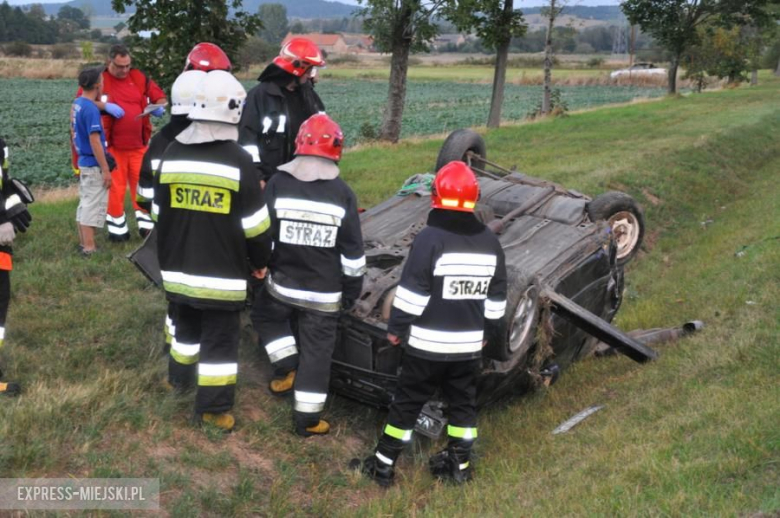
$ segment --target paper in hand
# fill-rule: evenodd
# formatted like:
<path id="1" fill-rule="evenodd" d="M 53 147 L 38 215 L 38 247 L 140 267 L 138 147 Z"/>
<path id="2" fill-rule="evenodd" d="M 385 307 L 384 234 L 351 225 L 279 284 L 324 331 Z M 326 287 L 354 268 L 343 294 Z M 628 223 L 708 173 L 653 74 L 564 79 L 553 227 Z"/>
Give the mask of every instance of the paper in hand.
<path id="1" fill-rule="evenodd" d="M 167 102 L 163 102 L 165 103 L 155 104 L 150 104 L 146 106 L 142 113 L 137 116 L 136 115 L 136 119 L 148 116 L 149 115 L 155 110 L 161 107 L 163 107 L 167 106 Z"/>

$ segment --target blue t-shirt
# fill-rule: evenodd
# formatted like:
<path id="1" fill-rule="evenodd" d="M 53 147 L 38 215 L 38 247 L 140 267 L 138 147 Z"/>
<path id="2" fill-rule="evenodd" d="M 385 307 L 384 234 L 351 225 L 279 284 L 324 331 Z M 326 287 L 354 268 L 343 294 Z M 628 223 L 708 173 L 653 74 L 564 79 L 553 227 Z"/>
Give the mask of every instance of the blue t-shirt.
<path id="1" fill-rule="evenodd" d="M 100 112 L 96 104 L 92 101 L 83 97 L 79 97 L 73 101 L 71 112 L 71 124 L 73 131 L 73 143 L 79 157 L 78 162 L 79 167 L 94 167 L 99 165 L 93 153 L 90 142 L 90 135 L 96 132 L 100 134 L 100 141 L 105 153 L 105 136 L 101 120 Z"/>

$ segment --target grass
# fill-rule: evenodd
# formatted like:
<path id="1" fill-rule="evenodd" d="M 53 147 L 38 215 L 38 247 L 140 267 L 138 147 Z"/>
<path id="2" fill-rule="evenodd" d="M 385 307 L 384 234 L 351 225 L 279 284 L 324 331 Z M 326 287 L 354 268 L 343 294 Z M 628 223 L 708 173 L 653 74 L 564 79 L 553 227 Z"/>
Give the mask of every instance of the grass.
<path id="1" fill-rule="evenodd" d="M 164 510 L 173 515 L 319 515 L 692 516 L 772 516 L 780 510 L 780 413 L 778 317 L 780 294 L 780 236 L 777 177 L 780 166 L 780 82 L 764 85 L 587 112 L 552 120 L 501 128 L 486 134 L 490 158 L 591 194 L 620 188 L 639 198 L 646 210 L 649 231 L 644 253 L 628 268 L 626 298 L 617 323 L 623 329 L 669 326 L 697 317 L 708 325 L 702 333 L 677 343 L 658 346 L 662 358 L 643 367 L 623 357 L 584 361 L 566 371 L 557 385 L 528 397 L 511 399 L 482 412 L 476 449 L 478 480 L 463 489 L 441 486 L 427 474 L 425 458 L 440 445 L 419 438 L 400 462 L 398 487 L 384 492 L 345 468 L 350 457 L 367 455 L 375 441 L 385 414 L 338 397 L 330 400 L 327 411 L 334 428 L 331 436 L 300 441 L 291 434 L 288 402 L 270 398 L 264 387 L 270 369 L 254 347 L 251 329 L 244 327 L 237 409 L 240 428 L 228 438 L 202 432 L 189 424 L 193 395 L 170 395 L 160 387 L 166 364 L 159 354 L 165 305 L 159 292 L 150 288 L 123 257 L 138 241 L 112 249 L 101 237 L 102 252 L 86 262 L 75 255 L 74 200 L 52 197 L 33 206 L 34 226 L 15 246 L 14 290 L 6 340 L 7 372 L 24 385 L 25 395 L 0 406 L 0 477 L 107 476 L 160 477 Z M 357 192 L 361 205 L 370 206 L 393 192 L 406 176 L 434 163 L 441 138 L 350 150 L 342 162 L 344 176 Z M 568 417 L 594 403 L 607 406 L 567 434 L 553 437 L 549 432 Z"/>

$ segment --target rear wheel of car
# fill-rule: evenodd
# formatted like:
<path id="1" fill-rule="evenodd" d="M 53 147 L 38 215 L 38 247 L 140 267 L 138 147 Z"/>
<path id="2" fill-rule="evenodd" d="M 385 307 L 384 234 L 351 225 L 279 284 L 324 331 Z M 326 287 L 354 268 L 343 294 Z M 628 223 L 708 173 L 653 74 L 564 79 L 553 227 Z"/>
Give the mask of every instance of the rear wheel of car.
<path id="1" fill-rule="evenodd" d="M 528 353 L 536 338 L 536 332 L 540 314 L 539 305 L 539 291 L 534 282 L 510 264 L 507 268 L 507 278 L 508 282 L 506 314 L 505 318 L 507 338 L 501 349 L 491 342 L 484 351 L 485 356 L 498 361 L 518 360 Z"/>
<path id="2" fill-rule="evenodd" d="M 483 138 L 475 132 L 469 129 L 460 129 L 451 133 L 447 138 L 441 148 L 437 158 L 435 170 L 437 172 L 445 165 L 453 161 L 462 161 L 475 167 L 482 169 L 484 168 L 484 162 L 475 157 L 470 160 L 467 154 L 469 151 L 483 158 L 487 158 L 486 151 L 486 145 Z"/>
<path id="3" fill-rule="evenodd" d="M 632 197 L 622 192 L 612 191 L 598 196 L 588 204 L 587 208 L 591 221 L 603 220 L 607 221 L 614 235 L 617 246 L 617 264 L 622 265 L 628 262 L 636 255 L 643 240 L 645 229 L 645 221 L 642 209 Z"/>
<path id="4" fill-rule="evenodd" d="M 529 286 L 520 296 L 509 324 L 508 334 L 509 332 L 508 345 L 510 356 L 526 354 L 532 345 L 535 338 L 537 321 L 539 316 L 538 291 L 535 286 Z"/>

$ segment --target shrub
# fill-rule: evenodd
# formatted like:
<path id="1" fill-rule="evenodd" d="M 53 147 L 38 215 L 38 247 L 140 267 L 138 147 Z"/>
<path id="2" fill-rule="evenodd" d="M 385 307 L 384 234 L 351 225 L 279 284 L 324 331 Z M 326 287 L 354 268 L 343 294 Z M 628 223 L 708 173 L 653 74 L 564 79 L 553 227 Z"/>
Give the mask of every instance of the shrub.
<path id="1" fill-rule="evenodd" d="M 22 41 L 15 41 L 5 45 L 3 49 L 4 53 L 9 56 L 23 57 L 27 57 L 31 55 L 33 50 L 31 46 L 27 43 Z"/>
<path id="2" fill-rule="evenodd" d="M 65 43 L 61 43 L 52 46 L 51 51 L 51 55 L 53 59 L 64 59 L 75 58 L 79 57 L 79 53 L 72 45 Z"/>
<path id="3" fill-rule="evenodd" d="M 599 68 L 604 65 L 605 61 L 604 58 L 596 57 L 590 59 L 586 62 L 586 66 L 590 68 Z"/>
<path id="4" fill-rule="evenodd" d="M 550 110 L 550 115 L 555 117 L 562 116 L 566 116 L 569 109 L 567 101 L 563 99 L 561 90 L 557 88 L 551 89 Z M 530 119 L 534 119 L 542 115 L 542 100 L 540 100 L 535 109 L 534 109 L 525 116 Z"/>

